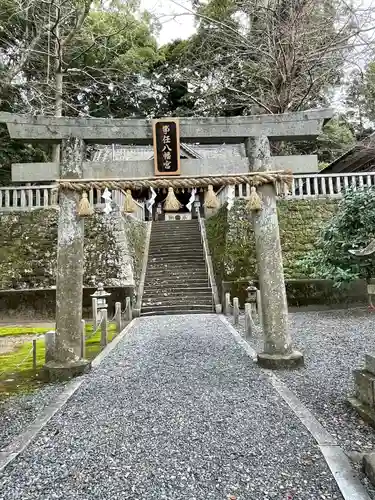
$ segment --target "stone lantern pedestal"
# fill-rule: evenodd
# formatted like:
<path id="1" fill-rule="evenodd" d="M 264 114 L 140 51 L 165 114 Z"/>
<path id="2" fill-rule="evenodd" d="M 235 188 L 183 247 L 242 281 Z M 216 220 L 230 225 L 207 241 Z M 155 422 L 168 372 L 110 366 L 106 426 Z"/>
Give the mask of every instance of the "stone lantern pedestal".
<path id="1" fill-rule="evenodd" d="M 365 354 L 365 367 L 362 369 L 357 369 L 353 371 L 355 387 L 355 393 L 353 397 L 348 398 L 349 403 L 361 416 L 365 420 L 375 427 L 375 354 Z"/>

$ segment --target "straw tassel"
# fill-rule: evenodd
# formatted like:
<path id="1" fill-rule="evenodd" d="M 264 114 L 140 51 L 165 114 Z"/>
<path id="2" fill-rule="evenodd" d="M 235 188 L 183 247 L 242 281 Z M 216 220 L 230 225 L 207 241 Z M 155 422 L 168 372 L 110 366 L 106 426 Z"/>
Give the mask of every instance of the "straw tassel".
<path id="1" fill-rule="evenodd" d="M 261 199 L 258 193 L 257 192 L 256 187 L 252 186 L 251 189 L 250 196 L 247 205 L 247 210 L 250 212 L 256 211 L 260 211 L 262 207 L 262 204 Z"/>
<path id="2" fill-rule="evenodd" d="M 169 211 L 171 212 L 181 210 L 179 209 L 183 206 L 182 205 L 175 196 L 174 191 L 172 187 L 168 187 L 168 194 L 164 202 L 164 207 L 165 211 Z"/>
<path id="3" fill-rule="evenodd" d="M 130 189 L 127 189 L 125 193 L 125 199 L 123 211 L 126 213 L 133 213 L 136 211 L 136 207 L 133 197 L 132 199 L 132 194 Z"/>
<path id="4" fill-rule="evenodd" d="M 204 206 L 209 209 L 218 209 L 219 207 L 219 201 L 215 193 L 212 185 L 208 185 L 208 190 L 205 196 L 205 199 Z"/>
<path id="5" fill-rule="evenodd" d="M 88 197 L 87 192 L 83 191 L 81 199 L 78 206 L 78 215 L 81 217 L 88 217 L 92 215 L 93 215 L 94 211 L 90 204 Z"/>

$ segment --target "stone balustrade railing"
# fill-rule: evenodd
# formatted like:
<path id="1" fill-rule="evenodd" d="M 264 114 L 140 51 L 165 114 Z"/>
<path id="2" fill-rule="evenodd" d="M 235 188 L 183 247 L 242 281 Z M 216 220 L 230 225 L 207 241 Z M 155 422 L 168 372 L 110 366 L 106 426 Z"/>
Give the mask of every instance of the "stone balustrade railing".
<path id="1" fill-rule="evenodd" d="M 28 211 L 43 208 L 49 208 L 57 206 L 58 202 L 57 184 L 51 184 L 49 185 L 12 186 L 0 187 L 0 212 Z M 89 196 L 90 203 L 94 206 L 103 204 L 101 189 L 90 189 Z M 130 215 L 139 220 L 144 221 L 144 204 L 136 201 L 136 211 Z M 112 191 L 112 198 L 118 205 L 122 207 L 124 202 L 124 194 L 119 191 Z"/>
<path id="2" fill-rule="evenodd" d="M 290 190 L 278 194 L 280 198 L 293 199 L 302 199 L 332 197 L 338 198 L 342 197 L 343 193 L 347 188 L 352 187 L 355 189 L 362 189 L 368 186 L 375 186 L 375 172 L 363 172 L 361 173 L 329 174 L 295 174 L 293 180 L 293 184 Z M 250 192 L 250 187 L 246 184 L 235 186 L 235 198 L 245 198 L 249 196 Z M 228 187 L 223 187 L 217 193 L 221 205 L 227 201 Z"/>
<path id="3" fill-rule="evenodd" d="M 294 174 L 293 184 L 289 192 L 277 193 L 281 198 L 290 199 L 303 199 L 325 197 L 332 197 L 339 198 L 347 188 L 352 187 L 359 189 L 369 186 L 375 186 L 375 172 L 364 172 L 360 173 L 330 174 Z M 0 187 L 0 212 L 15 211 L 23 211 L 56 206 L 58 202 L 57 187 L 55 183 L 49 185 L 15 186 Z M 90 203 L 95 206 L 103 203 L 101 189 L 91 189 L 89 193 Z M 250 193 L 250 185 L 241 184 L 235 187 L 235 198 L 247 198 Z M 137 209 L 133 216 L 138 220 L 144 220 L 144 204 L 136 201 Z M 112 198 L 119 206 L 123 206 L 124 200 L 124 194 L 119 191 L 112 191 Z M 218 190 L 217 195 L 221 206 L 227 201 L 228 187 Z"/>

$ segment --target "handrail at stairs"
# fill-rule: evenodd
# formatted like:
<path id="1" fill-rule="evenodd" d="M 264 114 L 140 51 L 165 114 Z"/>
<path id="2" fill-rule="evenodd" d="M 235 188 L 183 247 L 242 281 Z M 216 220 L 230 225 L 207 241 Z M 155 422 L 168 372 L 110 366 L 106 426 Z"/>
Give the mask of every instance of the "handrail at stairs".
<path id="1" fill-rule="evenodd" d="M 215 307 L 215 312 L 220 315 L 222 311 L 222 306 L 220 302 L 218 291 L 214 274 L 212 261 L 210 252 L 208 244 L 206 231 L 204 219 L 203 219 L 198 210 L 198 218 L 201 236 L 204 251 L 204 255 L 206 263 L 207 269 Z"/>
<path id="2" fill-rule="evenodd" d="M 145 242 L 145 246 L 143 258 L 142 269 L 138 288 L 136 304 L 133 310 L 133 317 L 139 317 L 141 312 L 143 294 L 144 290 L 145 278 L 147 270 L 148 259 L 151 234 L 152 226 L 152 221 L 147 222 L 147 230 Z"/>

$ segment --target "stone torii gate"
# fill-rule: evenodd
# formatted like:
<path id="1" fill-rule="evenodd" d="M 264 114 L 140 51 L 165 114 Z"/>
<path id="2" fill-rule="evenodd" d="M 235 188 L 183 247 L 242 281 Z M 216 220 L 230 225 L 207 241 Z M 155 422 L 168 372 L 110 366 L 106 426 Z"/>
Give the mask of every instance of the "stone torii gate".
<path id="1" fill-rule="evenodd" d="M 290 172 L 271 170 L 269 139 L 279 141 L 302 140 L 318 136 L 325 121 L 332 117 L 332 110 L 314 110 L 280 115 L 263 115 L 227 118 L 180 118 L 180 135 L 183 142 L 216 144 L 231 143 L 245 143 L 247 158 L 230 162 L 217 159 L 181 160 L 181 175 L 173 178 L 153 177 L 153 161 L 96 163 L 85 161 L 85 144 L 152 144 L 152 121 L 141 119 L 108 119 L 31 116 L 0 113 L 0 122 L 6 123 L 11 138 L 28 143 L 61 143 L 61 163 L 13 164 L 12 169 L 12 180 L 20 182 L 55 180 L 59 185 L 59 210 L 56 297 L 56 330 L 54 359 L 45 365 L 52 378 L 60 375 L 64 378 L 82 373 L 88 369 L 89 361 L 80 358 L 80 345 L 82 309 L 84 225 L 77 211 L 81 192 L 96 186 L 125 190 L 140 187 L 169 186 L 178 181 L 181 186 L 205 187 L 209 185 L 246 183 L 257 187 L 262 206 L 252 212 L 260 288 L 263 307 L 264 351 L 258 355 L 259 365 L 270 368 L 299 366 L 303 361 L 303 355 L 294 350 L 288 327 L 288 314 L 276 204 L 276 183 L 291 182 Z M 317 157 L 305 157 L 288 157 L 288 165 L 306 160 L 312 165 Z M 284 157 L 277 157 L 273 164 L 282 168 Z"/>

